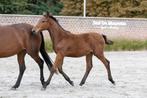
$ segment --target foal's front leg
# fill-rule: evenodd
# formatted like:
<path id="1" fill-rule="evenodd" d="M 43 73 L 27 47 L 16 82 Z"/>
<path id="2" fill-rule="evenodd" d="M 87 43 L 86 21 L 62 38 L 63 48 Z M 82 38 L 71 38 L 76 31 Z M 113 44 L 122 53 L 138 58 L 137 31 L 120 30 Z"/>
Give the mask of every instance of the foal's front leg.
<path id="1" fill-rule="evenodd" d="M 70 85 L 74 86 L 74 85 L 73 81 L 71 81 L 68 75 L 64 72 L 62 68 L 64 58 L 65 57 L 59 54 L 58 56 L 59 58 L 58 62 L 59 61 L 60 61 L 58 65 L 58 69 L 59 71 L 67 82 L 69 82 Z"/>
<path id="2" fill-rule="evenodd" d="M 62 56 L 59 52 L 56 57 L 55 62 L 51 70 L 51 71 L 50 75 L 48 79 L 44 85 L 43 88 L 46 89 L 47 85 L 49 85 L 53 75 L 54 75 L 55 71 L 56 73 L 58 69 L 59 71 L 68 82 L 72 85 L 73 85 L 73 83 L 67 75 L 63 72 L 62 67 L 64 56 Z"/>

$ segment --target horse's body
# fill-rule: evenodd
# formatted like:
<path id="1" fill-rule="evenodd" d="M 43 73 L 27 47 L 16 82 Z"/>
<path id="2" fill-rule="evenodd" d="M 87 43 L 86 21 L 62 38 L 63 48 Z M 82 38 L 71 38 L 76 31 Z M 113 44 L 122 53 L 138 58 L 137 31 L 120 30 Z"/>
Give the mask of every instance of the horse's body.
<path id="1" fill-rule="evenodd" d="M 73 84 L 73 83 L 67 75 L 63 72 L 62 68 L 63 60 L 65 56 L 72 57 L 77 57 L 86 56 L 86 71 L 84 76 L 80 84 L 81 85 L 83 85 L 84 84 L 89 73 L 93 65 L 92 64 L 92 56 L 94 55 L 100 59 L 104 64 L 107 70 L 108 74 L 108 78 L 114 85 L 113 77 L 112 79 L 111 72 L 109 62 L 104 56 L 104 48 L 105 44 L 112 44 L 112 41 L 108 40 L 105 35 L 101 35 L 97 33 L 93 33 L 91 32 L 83 34 L 73 34 L 68 31 L 67 31 L 62 28 L 54 17 L 48 14 L 45 14 L 43 18 L 39 20 L 38 24 L 33 28 L 33 32 L 35 32 L 35 34 L 44 30 L 48 30 L 50 34 L 52 42 L 53 42 L 53 48 L 57 55 L 55 61 L 55 62 L 52 68 L 53 68 L 51 73 L 45 85 L 44 86 L 45 89 L 48 84 L 49 84 L 52 77 L 55 71 L 56 73 L 57 69 L 72 86 Z"/>
<path id="2" fill-rule="evenodd" d="M 31 48 L 31 44 L 27 44 L 31 42 L 31 38 L 29 38 L 30 36 L 28 35 L 32 35 L 31 34 L 30 30 L 28 33 L 29 28 L 31 31 L 32 26 L 28 25 L 16 24 L 15 25 L 1 26 L 0 27 L 0 46 L 1 44 L 0 51 L 0 57 L 5 57 L 12 56 L 19 53 L 20 51 L 25 50 L 29 50 L 27 51 L 31 50 L 32 46 Z M 40 43 L 38 44 L 41 44 L 41 40 Z M 41 39 L 40 37 L 39 39 Z"/>
<path id="3" fill-rule="evenodd" d="M 97 48 L 102 47 L 98 45 L 100 45 L 105 43 L 103 38 L 98 35 L 99 34 L 93 33 L 86 33 L 84 34 L 68 34 L 68 35 L 67 39 L 66 37 L 59 42 L 55 47 L 54 49 L 57 54 L 59 50 L 60 51 L 64 52 L 61 54 L 64 54 L 64 56 L 71 57 L 79 57 L 84 56 L 92 52 L 96 51 L 95 47 L 96 48 L 94 44 L 97 43 Z M 101 41 L 97 42 L 97 39 L 100 39 L 101 37 Z"/>
<path id="4" fill-rule="evenodd" d="M 17 54 L 17 58 L 19 65 L 19 71 L 20 71 L 16 84 L 11 88 L 15 88 L 15 89 L 19 87 L 21 80 L 22 77 L 26 67 L 25 68 L 25 63 L 24 58 L 27 52 L 36 62 L 37 62 L 40 68 L 40 77 L 42 85 L 44 83 L 43 68 L 43 61 L 39 56 L 39 51 L 40 51 L 42 55 L 48 66 L 48 67 L 52 66 L 52 63 L 51 63 L 49 58 L 45 50 L 44 45 L 44 41 L 42 33 L 37 35 L 33 35 L 32 32 L 33 25 L 25 24 L 21 23 L 23 24 L 17 24 L 2 26 L 0 26 L 0 58 L 12 56 L 16 54 Z"/>

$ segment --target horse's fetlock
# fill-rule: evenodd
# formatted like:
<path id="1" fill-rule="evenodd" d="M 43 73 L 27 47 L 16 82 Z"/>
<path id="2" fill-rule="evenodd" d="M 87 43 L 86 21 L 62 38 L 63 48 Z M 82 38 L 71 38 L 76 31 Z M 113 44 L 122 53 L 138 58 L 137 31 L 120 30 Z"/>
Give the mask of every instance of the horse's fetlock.
<path id="1" fill-rule="evenodd" d="M 41 59 L 40 58 L 41 62 L 41 65 L 45 64 L 43 63 L 45 62 Z"/>

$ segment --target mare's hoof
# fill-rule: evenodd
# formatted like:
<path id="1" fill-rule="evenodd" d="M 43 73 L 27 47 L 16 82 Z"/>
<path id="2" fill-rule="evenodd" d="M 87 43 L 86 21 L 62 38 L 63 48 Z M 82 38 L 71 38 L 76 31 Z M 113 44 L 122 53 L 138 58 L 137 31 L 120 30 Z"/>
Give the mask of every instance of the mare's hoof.
<path id="1" fill-rule="evenodd" d="M 46 89 L 46 87 L 43 87 L 42 86 L 41 91 L 45 91 Z"/>
<path id="2" fill-rule="evenodd" d="M 9 90 L 16 90 L 18 88 L 15 87 L 13 87 Z"/>
<path id="3" fill-rule="evenodd" d="M 46 83 L 44 82 L 45 81 L 41 82 L 42 86 Z"/>
<path id="4" fill-rule="evenodd" d="M 40 90 L 46 90 L 47 84 L 48 83 L 44 83 L 42 89 Z"/>

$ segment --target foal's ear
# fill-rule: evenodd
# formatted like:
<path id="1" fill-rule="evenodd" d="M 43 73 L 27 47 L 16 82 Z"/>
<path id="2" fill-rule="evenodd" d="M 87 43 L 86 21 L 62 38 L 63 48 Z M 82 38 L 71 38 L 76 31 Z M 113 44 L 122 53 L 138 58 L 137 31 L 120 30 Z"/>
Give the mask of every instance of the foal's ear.
<path id="1" fill-rule="evenodd" d="M 48 12 L 43 12 L 43 16 L 46 17 L 50 16 L 50 13 Z"/>

